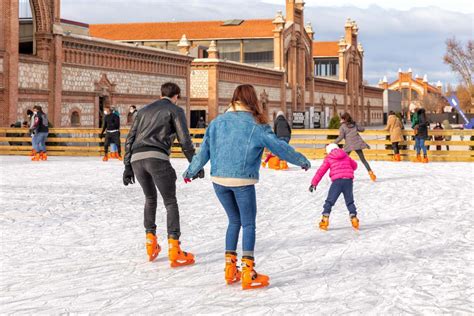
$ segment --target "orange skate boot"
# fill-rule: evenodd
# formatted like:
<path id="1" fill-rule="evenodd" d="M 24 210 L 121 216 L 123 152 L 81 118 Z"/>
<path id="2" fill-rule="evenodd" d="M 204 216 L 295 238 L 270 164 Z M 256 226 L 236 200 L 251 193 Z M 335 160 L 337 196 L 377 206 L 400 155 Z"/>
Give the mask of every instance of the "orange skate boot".
<path id="1" fill-rule="evenodd" d="M 104 155 L 103 159 L 102 160 L 103 162 L 107 162 L 109 158 L 108 159 L 108 155 Z"/>
<path id="2" fill-rule="evenodd" d="M 422 162 L 422 160 L 421 155 L 418 154 L 415 159 L 414 162 Z"/>
<path id="3" fill-rule="evenodd" d="M 399 162 L 401 161 L 401 155 L 399 154 L 394 155 L 396 156 L 396 161 Z"/>
<path id="4" fill-rule="evenodd" d="M 157 238 L 155 234 L 151 233 L 147 233 L 146 236 L 146 248 L 149 259 L 149 261 L 153 261 L 159 254 L 161 250 L 161 248 L 157 241 Z"/>
<path id="5" fill-rule="evenodd" d="M 40 158 L 42 161 L 46 161 L 47 159 L 47 153 L 45 152 L 41 152 L 40 154 Z"/>
<path id="6" fill-rule="evenodd" d="M 288 170 L 288 166 L 286 161 L 280 160 L 280 170 Z"/>
<path id="7" fill-rule="evenodd" d="M 375 182 L 376 180 L 376 176 L 373 171 L 369 171 L 369 175 L 371 180 Z"/>
<path id="8" fill-rule="evenodd" d="M 319 228 L 322 230 L 326 231 L 328 230 L 329 222 L 329 216 L 323 215 L 321 220 L 319 224 Z"/>
<path id="9" fill-rule="evenodd" d="M 40 161 L 41 159 L 40 154 L 38 153 L 36 153 L 32 158 L 31 160 L 34 161 Z"/>
<path id="10" fill-rule="evenodd" d="M 358 216 L 351 216 L 351 222 L 352 226 L 355 230 L 359 230 L 359 221 L 357 217 Z"/>
<path id="11" fill-rule="evenodd" d="M 36 150 L 33 149 L 30 154 L 31 157 L 34 157 L 36 154 Z"/>
<path id="12" fill-rule="evenodd" d="M 225 280 L 228 285 L 235 283 L 240 281 L 241 277 L 241 273 L 238 268 L 237 263 L 237 254 L 234 252 L 229 252 L 225 254 L 225 259 L 226 263 L 225 268 Z"/>
<path id="13" fill-rule="evenodd" d="M 244 256 L 242 259 L 242 289 L 244 290 L 258 288 L 265 287 L 269 285 L 269 277 L 265 275 L 257 273 L 254 269 L 254 257 L 248 257 Z"/>
<path id="14" fill-rule="evenodd" d="M 177 267 L 194 264 L 195 262 L 193 253 L 189 253 L 181 250 L 179 240 L 178 240 L 170 238 L 168 240 L 169 244 L 169 248 L 168 253 L 170 264 L 171 267 Z"/>
<path id="15" fill-rule="evenodd" d="M 427 156 L 424 156 L 423 161 L 422 159 L 422 163 L 428 163 L 429 161 Z"/>

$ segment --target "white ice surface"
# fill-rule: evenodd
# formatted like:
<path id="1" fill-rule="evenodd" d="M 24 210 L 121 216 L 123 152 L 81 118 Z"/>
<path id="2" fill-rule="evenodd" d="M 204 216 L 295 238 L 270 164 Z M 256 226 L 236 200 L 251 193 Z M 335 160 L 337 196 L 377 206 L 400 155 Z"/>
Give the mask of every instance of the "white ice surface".
<path id="1" fill-rule="evenodd" d="M 261 182 L 257 185 L 258 205 L 256 258 L 257 270 L 272 277 L 270 288 L 242 292 L 239 285 L 225 286 L 223 276 L 224 240 L 227 218 L 215 196 L 209 178 L 186 184 L 178 177 L 178 198 L 181 214 L 183 248 L 195 253 L 197 262 L 194 266 L 171 269 L 166 258 L 165 213 L 160 200 L 157 216 L 159 238 L 164 250 L 156 262 L 148 263 L 144 246 L 143 209 L 144 197 L 139 186 L 125 187 L 121 184 L 122 164 L 116 161 L 105 163 L 96 158 L 53 157 L 47 162 L 31 163 L 27 157 L 0 157 L 0 220 L 1 244 L 0 313 L 58 313 L 221 314 L 280 314 L 293 312 L 299 314 L 431 314 L 474 314 L 473 291 L 474 240 L 473 163 L 435 163 L 425 164 L 373 162 L 372 166 L 380 180 L 372 184 L 363 168 L 356 172 L 355 197 L 362 228 L 356 233 L 351 228 L 342 198 L 334 208 L 329 232 L 321 232 L 316 227 L 330 181 L 326 175 L 314 195 L 307 191 L 311 178 L 321 161 L 314 161 L 312 170 L 306 173 L 294 167 L 285 173 L 262 169 Z M 188 164 L 183 160 L 173 160 L 179 176 Z"/>

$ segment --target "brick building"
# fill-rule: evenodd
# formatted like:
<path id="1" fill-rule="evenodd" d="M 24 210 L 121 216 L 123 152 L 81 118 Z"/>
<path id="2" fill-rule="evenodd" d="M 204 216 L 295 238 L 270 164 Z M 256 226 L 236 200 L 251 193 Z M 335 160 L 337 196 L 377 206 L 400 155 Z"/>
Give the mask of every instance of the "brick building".
<path id="1" fill-rule="evenodd" d="M 398 72 L 398 78 L 392 82 L 388 82 L 387 77 L 385 77 L 379 81 L 379 87 L 385 90 L 399 91 L 401 94 L 402 111 L 406 113 L 412 111 L 416 108 L 421 108 L 427 105 L 431 106 L 431 104 L 427 104 L 426 98 L 431 96 L 433 97 L 429 100 L 435 103 L 439 103 L 439 105 L 433 104 L 433 109 L 426 109 L 433 112 L 437 106 L 441 108 L 448 105 L 446 100 L 443 97 L 442 85 L 439 80 L 434 86 L 428 82 L 428 77 L 426 74 L 422 77 L 418 75 L 413 76 L 411 68 L 407 72 L 403 72 L 400 68 Z"/>
<path id="2" fill-rule="evenodd" d="M 358 40 L 358 27 L 354 21 L 348 20 L 344 26 L 344 36 L 337 42 L 313 42 L 314 33 L 310 24 L 304 24 L 304 2 L 300 0 L 286 0 L 286 15 L 279 11 L 274 19 L 163 23 L 145 23 L 102 25 L 88 25 L 60 19 L 60 0 L 32 0 L 33 18 L 31 24 L 31 49 L 28 45 L 28 34 L 19 37 L 18 0 L 3 0 L 0 5 L 0 104 L 1 114 L 0 121 L 3 126 L 23 117 L 26 110 L 36 104 L 43 105 L 48 111 L 55 126 L 100 126 L 100 109 L 106 104 L 117 106 L 123 115 L 130 104 L 141 106 L 157 98 L 159 85 L 166 80 L 175 81 L 184 88 L 184 103 L 191 126 L 201 115 L 211 120 L 225 110 L 236 86 L 243 83 L 250 83 L 254 85 L 271 118 L 281 109 L 291 117 L 293 111 L 322 111 L 327 119 L 348 110 L 362 124 L 380 124 L 382 120 L 382 89 L 363 85 L 363 50 Z"/>

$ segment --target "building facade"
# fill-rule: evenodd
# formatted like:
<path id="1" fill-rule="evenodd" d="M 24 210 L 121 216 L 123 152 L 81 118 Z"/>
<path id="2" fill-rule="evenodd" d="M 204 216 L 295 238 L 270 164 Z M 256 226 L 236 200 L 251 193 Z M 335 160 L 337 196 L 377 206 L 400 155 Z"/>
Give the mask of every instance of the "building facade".
<path id="1" fill-rule="evenodd" d="M 225 110 L 236 86 L 243 83 L 253 83 L 271 118 L 281 109 L 291 118 L 293 112 L 321 111 L 328 118 L 348 110 L 360 124 L 381 124 L 383 117 L 383 89 L 363 85 L 363 50 L 358 40 L 358 28 L 355 22 L 348 20 L 345 25 L 344 36 L 337 42 L 315 42 L 312 27 L 304 20 L 304 2 L 300 0 L 286 0 L 286 13 L 278 12 L 273 20 L 247 20 L 99 25 L 89 25 L 60 19 L 60 0 L 31 0 L 33 16 L 28 29 L 28 21 L 20 21 L 18 14 L 18 0 L 3 0 L 0 5 L 0 125 L 5 126 L 24 118 L 24 113 L 35 104 L 42 105 L 47 111 L 54 126 L 99 127 L 101 122 L 101 110 L 106 103 L 118 107 L 124 123 L 128 105 L 141 107 L 159 97 L 159 86 L 166 81 L 176 81 L 183 89 L 183 108 L 186 110 L 191 128 L 201 115 L 210 121 Z"/>
<path id="2" fill-rule="evenodd" d="M 404 113 L 408 113 L 418 108 L 427 108 L 427 111 L 436 112 L 437 108 L 441 109 L 448 104 L 446 102 L 443 97 L 442 85 L 439 80 L 434 86 L 428 82 L 428 77 L 426 74 L 422 77 L 418 75 L 413 76 L 411 68 L 407 72 L 403 72 L 400 68 L 398 72 L 398 78 L 392 82 L 388 82 L 386 75 L 379 83 L 379 87 L 385 90 L 398 91 L 401 95 L 401 109 Z"/>

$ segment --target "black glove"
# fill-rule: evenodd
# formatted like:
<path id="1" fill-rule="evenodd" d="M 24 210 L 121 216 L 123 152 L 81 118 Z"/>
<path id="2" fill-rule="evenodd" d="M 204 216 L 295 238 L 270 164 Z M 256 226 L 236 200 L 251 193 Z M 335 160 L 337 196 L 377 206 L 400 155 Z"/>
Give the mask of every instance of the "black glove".
<path id="1" fill-rule="evenodd" d="M 311 168 L 311 164 L 309 163 L 306 163 L 300 167 L 304 170 L 307 171 Z"/>
<path id="2" fill-rule="evenodd" d="M 123 175 L 123 183 L 126 187 L 127 186 L 130 184 L 134 184 L 135 182 L 134 173 L 132 167 L 129 165 L 128 164 L 125 168 Z"/>
<path id="3" fill-rule="evenodd" d="M 309 190 L 310 193 L 314 193 L 312 192 L 316 191 L 316 186 L 312 185 L 310 185 Z"/>
<path id="4" fill-rule="evenodd" d="M 197 178 L 201 178 L 201 179 L 205 177 L 205 174 L 204 169 L 201 169 L 192 179 L 192 180 L 196 180 Z"/>
<path id="5" fill-rule="evenodd" d="M 105 135 L 106 134 L 103 133 L 99 134 L 99 138 L 101 138 L 101 139 L 105 137 Z"/>

